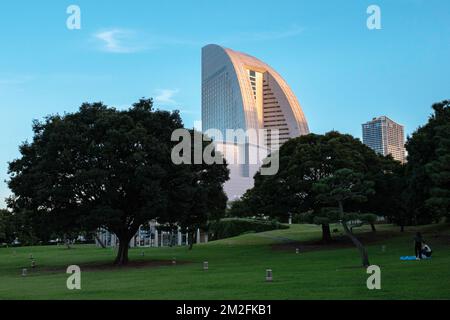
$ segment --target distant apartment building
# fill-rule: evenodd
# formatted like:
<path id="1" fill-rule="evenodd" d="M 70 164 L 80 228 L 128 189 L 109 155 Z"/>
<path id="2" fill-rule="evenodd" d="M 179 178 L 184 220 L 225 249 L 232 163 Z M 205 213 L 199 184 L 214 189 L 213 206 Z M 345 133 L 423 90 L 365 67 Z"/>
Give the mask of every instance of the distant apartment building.
<path id="1" fill-rule="evenodd" d="M 385 156 L 390 154 L 394 159 L 404 163 L 406 162 L 404 127 L 385 116 L 381 116 L 370 121 L 362 125 L 363 137 L 363 143 L 368 146 L 376 152 Z"/>

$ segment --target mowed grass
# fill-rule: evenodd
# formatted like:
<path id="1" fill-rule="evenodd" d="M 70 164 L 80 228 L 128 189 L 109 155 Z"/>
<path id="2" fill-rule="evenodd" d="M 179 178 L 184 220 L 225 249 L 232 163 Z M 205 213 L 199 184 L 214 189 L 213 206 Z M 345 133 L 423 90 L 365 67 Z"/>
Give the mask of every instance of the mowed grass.
<path id="1" fill-rule="evenodd" d="M 91 269 L 83 271 L 83 265 L 109 263 L 113 261 L 115 254 L 113 249 L 103 249 L 92 246 L 77 246 L 69 250 L 63 246 L 10 248 L 0 249 L 0 299 L 232 299 L 450 299 L 450 227 L 446 225 L 437 225 L 418 228 L 407 228 L 405 233 L 400 233 L 397 226 L 378 225 L 379 240 L 367 246 L 371 263 L 381 267 L 381 290 L 368 290 L 366 286 L 368 275 L 361 266 L 358 252 L 354 247 L 322 249 L 295 254 L 295 245 L 289 250 L 274 250 L 273 245 L 297 241 L 303 242 L 320 239 L 321 229 L 314 225 L 293 225 L 290 229 L 251 234 L 195 246 L 191 252 L 185 247 L 163 248 L 139 248 L 130 250 L 130 261 L 177 259 L 179 264 L 155 267 Z M 433 259 L 428 261 L 400 261 L 400 256 L 413 254 L 412 236 L 420 229 L 434 250 Z M 69 291 L 66 286 L 67 275 L 64 270 L 70 265 L 80 265 L 82 269 L 82 290 Z M 270 283 L 265 282 L 265 269 L 273 269 L 274 282 Z M 31 270 L 29 254 L 36 259 L 37 269 Z M 203 261 L 209 261 L 209 271 L 202 271 Z M 28 268 L 29 276 L 21 277 L 22 268 Z M 358 229 L 358 233 L 369 232 L 367 227 Z"/>

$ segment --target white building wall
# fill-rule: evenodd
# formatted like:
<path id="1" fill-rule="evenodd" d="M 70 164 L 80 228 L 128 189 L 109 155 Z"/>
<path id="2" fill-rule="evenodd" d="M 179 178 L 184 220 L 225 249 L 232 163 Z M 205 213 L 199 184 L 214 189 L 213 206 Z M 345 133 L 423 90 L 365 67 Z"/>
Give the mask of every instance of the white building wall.
<path id="1" fill-rule="evenodd" d="M 203 132 L 213 129 L 218 129 L 225 135 L 226 129 L 258 130 L 265 129 L 264 118 L 264 98 L 263 81 L 267 81 L 283 114 L 289 129 L 289 135 L 286 139 L 309 133 L 309 129 L 303 112 L 297 99 L 287 84 L 277 72 L 265 63 L 249 55 L 215 45 L 208 45 L 202 49 L 202 128 Z M 257 163 L 242 164 L 241 162 L 231 161 L 225 156 L 229 163 L 230 179 L 224 187 L 230 201 L 239 198 L 249 189 L 253 187 L 253 176 L 259 170 L 261 163 L 259 158 Z M 255 156 L 250 151 L 255 149 L 247 145 L 253 146 L 266 147 L 261 141 L 251 136 L 246 140 L 247 146 L 233 147 L 235 141 L 224 137 L 224 142 L 236 151 L 239 157 L 250 159 Z"/>
<path id="2" fill-rule="evenodd" d="M 141 232 L 141 228 L 136 234 L 130 241 L 129 246 L 130 248 L 139 247 L 164 247 L 170 245 L 171 237 L 169 232 L 158 231 L 153 225 L 148 235 L 144 237 Z M 97 233 L 98 237 L 103 243 L 107 247 L 118 247 L 118 239 L 115 234 L 111 233 L 104 229 L 99 229 Z M 173 246 L 188 246 L 188 233 L 184 234 L 178 231 L 174 233 L 174 240 L 172 243 Z M 199 229 L 195 231 L 196 243 L 208 243 L 208 233 Z M 101 246 L 100 242 L 96 238 L 95 242 L 97 246 Z"/>

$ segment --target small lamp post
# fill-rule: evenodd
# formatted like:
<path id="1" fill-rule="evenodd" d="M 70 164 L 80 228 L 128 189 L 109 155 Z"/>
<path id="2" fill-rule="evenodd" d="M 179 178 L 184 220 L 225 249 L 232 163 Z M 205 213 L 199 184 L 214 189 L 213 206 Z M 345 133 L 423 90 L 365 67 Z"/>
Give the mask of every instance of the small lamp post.
<path id="1" fill-rule="evenodd" d="M 273 274 L 272 269 L 267 269 L 266 272 L 266 281 L 268 282 L 272 282 L 273 280 Z"/>

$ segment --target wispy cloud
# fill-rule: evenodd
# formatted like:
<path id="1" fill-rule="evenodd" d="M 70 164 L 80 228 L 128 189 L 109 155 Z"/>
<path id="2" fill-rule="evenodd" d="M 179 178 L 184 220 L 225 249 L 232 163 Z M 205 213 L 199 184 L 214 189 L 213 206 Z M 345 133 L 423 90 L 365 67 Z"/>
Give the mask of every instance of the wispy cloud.
<path id="1" fill-rule="evenodd" d="M 174 99 L 175 95 L 180 91 L 177 89 L 160 89 L 156 91 L 155 100 L 156 103 L 167 104 L 173 105 L 177 103 Z"/>
<path id="2" fill-rule="evenodd" d="M 226 35 L 218 35 L 213 38 L 206 39 L 185 37 L 181 36 L 174 36 L 145 32 L 139 32 L 135 30 L 116 28 L 98 31 L 93 36 L 95 40 L 99 42 L 100 49 L 106 52 L 115 53 L 132 53 L 160 48 L 170 46 L 202 46 L 208 43 L 215 43 L 228 45 L 245 42 L 246 43 L 251 42 L 274 41 L 283 39 L 297 37 L 305 30 L 297 25 L 292 26 L 284 29 L 268 31 L 252 31 Z"/>
<path id="3" fill-rule="evenodd" d="M 14 92 L 22 92 L 23 88 L 26 84 L 34 79 L 34 77 L 29 75 L 1 75 L 0 73 L 0 94 L 6 93 L 9 92 L 9 93 Z"/>
<path id="4" fill-rule="evenodd" d="M 28 82 L 33 79 L 33 77 L 28 75 L 21 75 L 17 76 L 0 76 L 0 85 L 5 86 L 9 86 L 20 85 Z"/>
<path id="5" fill-rule="evenodd" d="M 131 53 L 139 51 L 144 48 L 136 43 L 137 36 L 135 31 L 131 30 L 121 29 L 115 28 L 117 29 L 112 29 L 100 31 L 94 34 L 94 38 L 99 41 L 100 41 L 101 49 L 107 52 L 116 53 Z"/>

